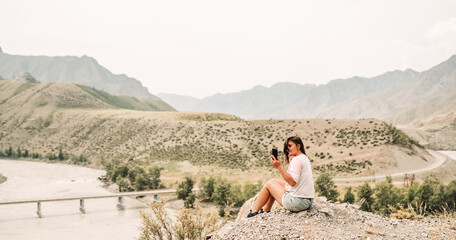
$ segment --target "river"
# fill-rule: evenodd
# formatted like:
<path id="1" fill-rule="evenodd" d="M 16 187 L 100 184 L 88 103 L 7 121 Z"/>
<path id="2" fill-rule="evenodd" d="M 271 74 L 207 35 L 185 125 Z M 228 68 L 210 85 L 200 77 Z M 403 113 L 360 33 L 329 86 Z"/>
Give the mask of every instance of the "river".
<path id="1" fill-rule="evenodd" d="M 78 239 L 137 239 L 140 232 L 138 228 L 141 224 L 139 210 L 145 208 L 146 204 L 131 198 L 125 198 L 126 211 L 118 211 L 116 207 L 117 198 L 105 198 L 103 199 L 91 199 L 85 200 L 86 215 L 79 212 L 79 201 L 43 202 L 41 207 L 43 218 L 38 218 L 36 214 L 37 203 L 5 205 L 0 205 L 0 239 L 31 240 L 38 240 L 63 239 L 67 240 Z M 101 182 L 96 179 L 105 173 L 104 171 L 71 165 L 13 160 L 0 160 L 0 173 L 8 179 L 0 185 L 0 202 L 7 201 L 43 198 L 71 197 L 85 195 L 109 194 L 110 192 L 103 188 Z"/>

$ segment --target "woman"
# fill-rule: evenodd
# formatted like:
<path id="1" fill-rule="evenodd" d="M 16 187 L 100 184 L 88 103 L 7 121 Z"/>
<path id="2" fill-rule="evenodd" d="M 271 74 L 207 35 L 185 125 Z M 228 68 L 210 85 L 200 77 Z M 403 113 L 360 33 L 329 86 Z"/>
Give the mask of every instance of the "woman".
<path id="1" fill-rule="evenodd" d="M 265 212 L 269 212 L 273 205 L 274 201 L 276 201 L 282 206 L 292 212 L 297 212 L 308 209 L 311 207 L 314 197 L 314 184 L 310 162 L 305 153 L 304 146 L 302 140 L 296 136 L 291 136 L 285 141 L 284 146 L 285 161 L 289 164 L 287 172 L 282 166 L 280 158 L 271 157 L 271 163 L 280 173 L 285 181 L 278 179 L 272 179 L 267 181 L 261 190 L 255 203 L 253 208 L 250 212 L 247 217 L 252 217 L 263 211 Z"/>

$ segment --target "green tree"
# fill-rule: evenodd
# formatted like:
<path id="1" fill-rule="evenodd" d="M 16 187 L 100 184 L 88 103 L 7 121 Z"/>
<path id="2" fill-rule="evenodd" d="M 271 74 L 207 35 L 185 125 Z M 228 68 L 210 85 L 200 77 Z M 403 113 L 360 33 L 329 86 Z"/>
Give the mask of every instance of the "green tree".
<path id="1" fill-rule="evenodd" d="M 162 167 L 154 166 L 155 167 L 151 167 L 148 169 L 149 181 L 150 181 L 149 184 L 150 188 L 155 189 L 157 189 L 161 187 L 161 182 L 160 178 L 161 172 L 163 169 Z"/>
<path id="2" fill-rule="evenodd" d="M 146 172 L 142 172 L 142 173 L 137 174 L 135 178 L 134 185 L 136 190 L 140 191 L 144 190 L 149 187 L 149 183 L 148 174 Z"/>
<path id="3" fill-rule="evenodd" d="M 445 188 L 443 196 L 444 196 L 445 201 L 445 205 L 448 207 L 453 208 L 453 211 L 456 211 L 455 206 L 456 208 L 456 180 L 452 180 Z"/>
<path id="4" fill-rule="evenodd" d="M 114 167 L 114 168 L 110 176 L 111 176 L 111 180 L 114 182 L 116 182 L 118 177 L 127 177 L 128 175 L 129 169 L 127 165 L 123 163 L 122 163 Z"/>
<path id="5" fill-rule="evenodd" d="M 194 203 L 196 199 L 196 195 L 194 193 L 190 193 L 186 198 L 184 202 L 184 207 L 187 208 L 194 208 Z"/>
<path id="6" fill-rule="evenodd" d="M 343 202 L 347 202 L 351 204 L 353 204 L 355 200 L 355 197 L 353 193 L 352 192 L 352 187 L 348 187 L 346 192 L 344 196 Z"/>
<path id="7" fill-rule="evenodd" d="M 210 179 L 203 178 L 200 183 L 200 190 L 201 188 L 200 195 L 202 197 L 207 197 L 208 199 L 212 199 L 212 198 L 214 191 L 215 178 L 212 177 L 212 176 L 208 178 Z"/>
<path id="8" fill-rule="evenodd" d="M 187 198 L 191 193 L 192 195 L 192 191 L 194 184 L 194 180 L 188 176 L 187 176 L 185 181 L 179 184 L 177 190 L 178 199 L 187 200 Z M 184 203 L 185 205 L 185 202 Z"/>
<path id="9" fill-rule="evenodd" d="M 27 158 L 29 155 L 29 153 L 27 149 L 25 149 L 22 156 L 25 158 Z"/>
<path id="10" fill-rule="evenodd" d="M 6 151 L 5 149 L 6 156 L 10 158 L 11 156 L 12 158 L 13 152 L 12 148 L 10 145 L 9 147 Z"/>
<path id="11" fill-rule="evenodd" d="M 382 182 L 376 185 L 374 189 L 375 197 L 376 195 L 375 200 L 373 204 L 373 208 L 378 212 L 382 214 L 389 214 L 391 210 L 390 211 L 390 207 L 397 207 L 400 203 L 401 199 L 400 192 L 397 187 L 396 187 L 392 184 L 392 180 L 391 176 L 387 176 L 385 180 L 385 181 Z"/>
<path id="12" fill-rule="evenodd" d="M 261 181 L 259 181 L 255 184 L 253 184 L 249 182 L 245 183 L 243 187 L 243 198 L 244 202 L 253 197 L 261 190 L 262 186 L 263 185 Z"/>
<path id="13" fill-rule="evenodd" d="M 128 171 L 127 175 L 130 182 L 134 183 L 136 181 L 136 177 L 139 175 L 144 174 L 146 173 L 144 169 L 138 166 L 134 166 L 136 167 L 130 168 L 129 167 Z"/>
<path id="14" fill-rule="evenodd" d="M 60 161 L 65 160 L 64 154 L 63 153 L 62 148 L 59 148 L 59 151 L 58 158 Z"/>
<path id="15" fill-rule="evenodd" d="M 431 210 L 438 211 L 445 203 L 444 195 L 445 189 L 445 188 L 441 183 L 441 182 L 435 179 L 427 178 L 426 179 L 421 185 L 420 185 L 416 194 L 416 199 L 419 204 L 425 204 L 427 208 Z"/>
<path id="16" fill-rule="evenodd" d="M 320 196 L 324 196 L 329 200 L 337 201 L 337 197 L 339 196 L 339 193 L 336 189 L 334 182 L 329 174 L 330 173 L 322 173 L 317 179 L 315 183 L 316 185 L 316 190 Z"/>
<path id="17" fill-rule="evenodd" d="M 129 182 L 128 178 L 123 177 L 119 176 L 116 180 L 116 184 L 119 186 L 119 190 L 120 192 L 125 191 L 127 191 L 130 186 L 130 182 Z"/>
<path id="18" fill-rule="evenodd" d="M 373 190 L 367 182 L 365 182 L 358 190 L 358 200 L 362 202 L 360 208 L 362 210 L 371 212 L 372 210 L 372 205 L 374 201 L 373 194 Z"/>
<path id="19" fill-rule="evenodd" d="M 228 203 L 232 204 L 236 207 L 240 207 L 245 201 L 243 197 L 242 188 L 240 184 L 231 184 L 231 187 L 229 193 L 228 199 Z"/>
<path id="20" fill-rule="evenodd" d="M 17 151 L 16 157 L 17 156 L 19 159 L 22 155 L 21 150 L 18 146 Z"/>
<path id="21" fill-rule="evenodd" d="M 222 179 L 218 178 L 216 182 L 214 192 L 212 198 L 213 201 L 217 204 L 221 205 L 225 205 L 229 203 L 230 201 L 230 193 L 231 185 L 226 179 Z"/>

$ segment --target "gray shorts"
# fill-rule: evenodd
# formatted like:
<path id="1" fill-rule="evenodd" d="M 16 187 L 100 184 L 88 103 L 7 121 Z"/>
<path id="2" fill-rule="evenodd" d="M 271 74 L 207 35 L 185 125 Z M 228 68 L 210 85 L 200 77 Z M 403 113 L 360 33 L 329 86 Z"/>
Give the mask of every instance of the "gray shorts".
<path id="1" fill-rule="evenodd" d="M 282 198 L 282 201 L 283 207 L 287 209 L 292 212 L 297 212 L 309 209 L 312 205 L 313 201 L 313 199 L 300 198 L 291 196 L 292 195 L 287 192 L 286 191 Z"/>

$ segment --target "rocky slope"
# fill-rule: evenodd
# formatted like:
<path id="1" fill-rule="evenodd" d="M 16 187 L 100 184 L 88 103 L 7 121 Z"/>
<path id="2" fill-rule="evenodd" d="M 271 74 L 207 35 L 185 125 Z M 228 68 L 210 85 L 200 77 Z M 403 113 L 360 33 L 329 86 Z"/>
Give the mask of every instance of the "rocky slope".
<path id="1" fill-rule="evenodd" d="M 358 210 L 356 205 L 329 202 L 323 197 L 317 197 L 313 205 L 309 211 L 304 211 L 297 213 L 292 213 L 279 207 L 269 213 L 260 214 L 252 218 L 245 218 L 246 212 L 252 206 L 252 201 L 246 202 L 242 208 L 241 213 L 243 215 L 237 218 L 236 223 L 208 236 L 211 239 L 456 239 L 456 220 L 452 219 L 443 219 L 437 218 L 431 219 L 427 218 L 416 220 L 404 220 L 392 219 L 371 213 Z"/>

